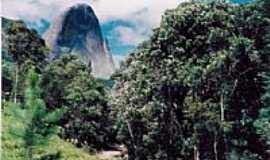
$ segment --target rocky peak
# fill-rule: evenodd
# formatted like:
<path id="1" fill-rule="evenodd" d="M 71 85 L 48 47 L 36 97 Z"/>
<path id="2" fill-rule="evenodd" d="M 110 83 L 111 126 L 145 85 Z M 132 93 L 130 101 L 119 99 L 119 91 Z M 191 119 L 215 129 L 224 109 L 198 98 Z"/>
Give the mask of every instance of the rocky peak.
<path id="1" fill-rule="evenodd" d="M 114 70 L 114 65 L 111 54 L 107 48 L 107 42 L 105 42 L 103 37 L 98 19 L 95 14 L 93 10 L 89 5 L 85 4 L 78 4 L 69 8 L 62 14 L 54 20 L 48 31 L 44 36 L 47 44 L 51 49 L 50 59 L 54 59 L 59 57 L 63 54 L 75 54 L 79 56 L 83 62 L 87 64 L 91 64 L 94 74 L 99 77 L 106 77 L 110 75 Z"/>

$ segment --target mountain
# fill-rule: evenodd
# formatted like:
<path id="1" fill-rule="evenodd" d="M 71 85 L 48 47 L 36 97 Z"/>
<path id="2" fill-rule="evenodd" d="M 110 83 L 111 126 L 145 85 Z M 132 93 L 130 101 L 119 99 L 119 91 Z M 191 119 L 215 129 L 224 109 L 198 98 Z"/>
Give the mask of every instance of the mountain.
<path id="1" fill-rule="evenodd" d="M 112 56 L 109 49 L 107 40 L 103 38 L 100 25 L 98 19 L 95 14 L 93 10 L 89 5 L 83 4 L 78 4 L 69 8 L 62 14 L 55 19 L 44 36 L 46 43 L 51 50 L 50 59 L 54 59 L 57 58 L 63 54 L 75 54 L 79 56 L 84 63 L 91 65 L 94 75 L 98 77 L 107 77 L 113 73 L 115 67 L 113 61 Z"/>

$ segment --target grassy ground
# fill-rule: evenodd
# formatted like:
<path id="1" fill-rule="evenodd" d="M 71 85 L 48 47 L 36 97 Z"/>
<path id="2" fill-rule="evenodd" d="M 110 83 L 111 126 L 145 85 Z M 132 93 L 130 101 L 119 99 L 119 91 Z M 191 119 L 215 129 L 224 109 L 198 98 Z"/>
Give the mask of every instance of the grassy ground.
<path id="1" fill-rule="evenodd" d="M 46 156 L 47 158 L 48 159 L 69 160 L 100 160 L 95 156 L 90 154 L 82 149 L 77 148 L 71 144 L 67 142 L 64 141 L 56 136 L 52 138 L 47 147 L 35 149 L 34 152 L 34 158 L 37 159 L 43 159 L 41 158 L 42 156 L 44 160 Z M 18 140 L 3 139 L 2 143 L 3 147 L 2 158 L 6 160 L 24 160 L 26 159 L 24 155 L 24 148 L 22 148 L 22 143 Z"/>
<path id="2" fill-rule="evenodd" d="M 36 148 L 33 150 L 34 156 L 34 160 L 99 160 L 96 155 L 92 155 L 88 152 L 83 149 L 76 148 L 73 144 L 67 142 L 61 139 L 57 136 L 55 135 L 49 140 L 48 144 L 41 147 Z M 23 127 L 24 126 L 21 122 L 17 121 L 16 122 L 16 117 L 12 117 L 7 114 L 2 114 L 2 138 L 1 136 L 2 144 L 1 159 L 6 160 L 26 160 L 25 155 L 25 149 L 23 146 L 23 141 L 20 137 L 15 137 L 7 132 L 7 128 L 10 127 L 11 124 L 15 125 L 19 127 Z"/>

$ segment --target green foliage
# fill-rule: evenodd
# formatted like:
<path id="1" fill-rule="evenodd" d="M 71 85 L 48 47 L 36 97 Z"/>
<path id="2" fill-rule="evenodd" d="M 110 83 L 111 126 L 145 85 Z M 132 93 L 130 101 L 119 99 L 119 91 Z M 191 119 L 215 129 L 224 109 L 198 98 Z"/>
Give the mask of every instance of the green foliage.
<path id="1" fill-rule="evenodd" d="M 268 146 L 270 145 L 270 138 L 269 140 L 270 136 L 269 134 L 270 132 L 270 121 L 269 117 L 270 111 L 269 107 L 261 109 L 259 119 L 255 121 L 255 125 L 258 131 L 257 131 L 259 135 L 261 135 L 262 138 L 265 139 Z"/>
<path id="2" fill-rule="evenodd" d="M 258 2 L 256 3 L 258 3 L 260 8 L 266 16 L 270 17 L 270 2 L 267 0 L 258 0 Z"/>
<path id="3" fill-rule="evenodd" d="M 265 48 L 269 43 L 265 37 L 269 27 L 269 19 L 261 13 L 256 4 L 237 6 L 224 3 L 184 3 L 176 8 L 165 12 L 160 27 L 156 29 L 150 39 L 142 44 L 134 53 L 130 55 L 117 73 L 113 76 L 116 82 L 113 98 L 114 113 L 117 118 L 118 136 L 128 148 L 130 159 L 192 159 L 197 156 L 201 159 L 230 159 L 230 155 L 239 155 L 243 157 L 256 157 L 256 159 L 265 159 L 268 155 L 253 126 L 253 122 L 257 117 L 261 107 L 260 96 L 262 89 L 260 74 L 263 68 L 268 64 L 266 60 L 268 57 Z"/>
<path id="4" fill-rule="evenodd" d="M 259 135 L 261 136 L 262 140 L 264 140 L 268 146 L 268 149 L 270 149 L 270 75 L 268 74 L 267 76 L 267 73 L 264 79 L 265 79 L 265 93 L 262 97 L 263 105 L 263 107 L 260 111 L 259 117 L 258 118 L 255 122 L 254 124 L 256 128 Z"/>
<path id="5" fill-rule="evenodd" d="M 89 73 L 90 76 L 90 69 L 79 60 L 79 58 L 74 55 L 67 55 L 62 57 L 61 58 L 51 62 L 46 68 L 43 74 L 42 75 L 42 79 L 41 84 L 43 91 L 43 96 L 47 105 L 50 109 L 58 108 L 64 106 L 66 103 L 65 98 L 66 94 L 65 92 L 67 87 L 75 78 L 80 76 L 81 74 L 85 74 Z M 91 75 L 90 78 L 92 77 Z"/>
<path id="6" fill-rule="evenodd" d="M 43 75 L 42 85 L 44 90 L 44 96 L 49 109 L 54 109 L 58 107 L 65 107 L 66 112 L 60 122 L 65 132 L 64 137 L 69 140 L 80 146 L 86 145 L 91 147 L 100 148 L 110 144 L 110 140 L 111 124 L 109 116 L 109 108 L 107 104 L 107 91 L 105 86 L 91 75 L 90 69 L 86 66 L 74 55 L 66 55 L 51 63 L 45 71 Z"/>
<path id="7" fill-rule="evenodd" d="M 78 141 L 77 145 L 87 145 L 91 147 L 97 148 L 101 148 L 110 144 L 110 140 L 111 124 L 109 116 L 109 109 L 107 104 L 107 100 L 105 88 L 103 84 L 95 80 L 95 78 L 87 73 L 85 73 L 74 78 L 74 80 L 67 86 L 65 99 L 67 102 L 66 106 L 67 110 L 66 116 L 64 118 L 67 123 L 64 125 L 65 127 L 66 138 L 72 139 L 76 139 Z"/>

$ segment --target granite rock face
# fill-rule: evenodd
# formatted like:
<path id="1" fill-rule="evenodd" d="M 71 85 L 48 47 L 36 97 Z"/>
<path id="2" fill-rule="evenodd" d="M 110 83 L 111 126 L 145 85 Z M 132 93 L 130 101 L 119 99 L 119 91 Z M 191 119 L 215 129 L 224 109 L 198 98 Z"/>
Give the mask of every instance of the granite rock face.
<path id="1" fill-rule="evenodd" d="M 78 4 L 68 9 L 62 14 L 54 20 L 49 29 L 44 36 L 46 43 L 51 50 L 50 59 L 55 59 L 59 57 L 63 54 L 75 54 L 79 56 L 84 63 L 91 65 L 94 75 L 98 77 L 109 77 L 113 72 L 115 67 L 113 61 L 107 41 L 103 38 L 99 22 L 93 10 L 89 5 L 83 4 Z"/>

